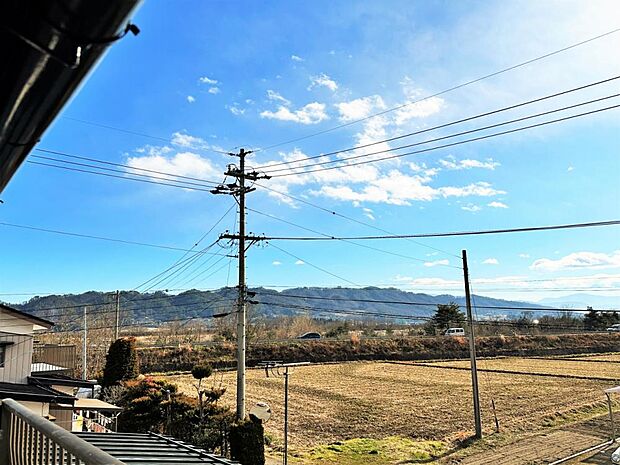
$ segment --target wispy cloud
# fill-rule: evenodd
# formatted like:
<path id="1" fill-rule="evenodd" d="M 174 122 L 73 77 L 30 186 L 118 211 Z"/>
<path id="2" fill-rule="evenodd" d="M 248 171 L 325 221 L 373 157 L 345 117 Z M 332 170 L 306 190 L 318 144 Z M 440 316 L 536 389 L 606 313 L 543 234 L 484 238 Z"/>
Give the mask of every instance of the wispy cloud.
<path id="1" fill-rule="evenodd" d="M 585 251 L 572 253 L 556 260 L 545 258 L 535 260 L 530 267 L 532 270 L 550 271 L 554 271 L 576 269 L 597 269 L 616 268 L 620 267 L 620 249 L 609 254 L 604 253 L 590 252 Z"/>
<path id="2" fill-rule="evenodd" d="M 284 121 L 289 121 L 306 125 L 317 124 L 330 118 L 325 111 L 326 104 L 314 102 L 306 105 L 298 110 L 291 111 L 290 109 L 284 106 L 279 106 L 277 111 L 264 111 L 260 113 L 261 118 L 272 119 Z"/>
<path id="3" fill-rule="evenodd" d="M 488 203 L 487 206 L 493 208 L 500 208 L 505 209 L 509 208 L 505 203 L 497 201 L 493 201 L 493 202 Z"/>
<path id="4" fill-rule="evenodd" d="M 272 262 L 273 267 L 274 266 L 278 266 L 282 265 L 282 262 L 276 260 Z"/>
<path id="5" fill-rule="evenodd" d="M 204 84 L 207 84 L 214 85 L 218 84 L 218 80 L 212 79 L 206 76 L 199 78 L 199 81 Z"/>
<path id="6" fill-rule="evenodd" d="M 481 210 L 481 207 L 474 204 L 467 204 L 469 205 L 462 206 L 461 209 L 466 211 L 473 212 L 477 212 Z"/>
<path id="7" fill-rule="evenodd" d="M 285 106 L 289 106 L 291 103 L 290 101 L 277 92 L 272 90 L 267 90 L 267 97 L 270 101 L 274 101 L 279 102 Z"/>
<path id="8" fill-rule="evenodd" d="M 196 99 L 192 95 L 188 95 L 186 98 L 189 103 L 194 103 Z"/>
<path id="9" fill-rule="evenodd" d="M 315 87 L 325 87 L 332 91 L 336 91 L 338 88 L 338 84 L 331 78 L 327 74 L 322 73 L 322 74 L 310 78 L 311 83 L 308 88 L 308 91 Z"/>
<path id="10" fill-rule="evenodd" d="M 180 147 L 198 149 L 205 149 L 209 148 L 209 144 L 201 137 L 193 136 L 184 132 L 175 132 L 173 135 L 171 140 L 172 144 L 180 146 Z"/>
<path id="11" fill-rule="evenodd" d="M 297 260 L 295 263 L 295 265 L 305 265 L 305 262 L 301 260 Z"/>
<path id="12" fill-rule="evenodd" d="M 292 56 L 291 54 L 291 60 L 297 62 L 302 62 L 305 60 L 301 57 L 293 54 Z"/>
<path id="13" fill-rule="evenodd" d="M 208 89 L 208 93 L 216 95 L 215 94 L 221 93 L 219 87 L 213 86 Z"/>
<path id="14" fill-rule="evenodd" d="M 449 260 L 447 259 L 442 259 L 440 260 L 439 260 L 427 262 L 424 263 L 424 266 L 429 267 L 440 266 L 445 265 L 449 265 Z"/>
<path id="15" fill-rule="evenodd" d="M 488 258 L 484 260 L 483 259 L 482 264 L 493 265 L 499 265 L 499 263 L 498 259 L 494 258 Z"/>
<path id="16" fill-rule="evenodd" d="M 449 156 L 444 159 L 439 160 L 440 165 L 446 169 L 455 170 L 461 170 L 477 168 L 484 169 L 493 170 L 501 164 L 490 158 L 483 161 L 478 160 L 474 159 L 467 159 L 457 160 L 454 156 Z"/>
<path id="17" fill-rule="evenodd" d="M 530 258 L 530 254 L 526 253 L 520 253 L 519 256 L 519 258 L 523 258 L 525 259 Z"/>

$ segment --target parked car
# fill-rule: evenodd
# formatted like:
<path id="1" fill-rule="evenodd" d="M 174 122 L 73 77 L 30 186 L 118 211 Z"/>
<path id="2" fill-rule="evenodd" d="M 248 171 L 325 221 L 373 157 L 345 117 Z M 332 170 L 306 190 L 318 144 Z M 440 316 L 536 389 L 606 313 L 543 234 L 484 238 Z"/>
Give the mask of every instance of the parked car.
<path id="1" fill-rule="evenodd" d="M 443 335 L 453 337 L 460 336 L 464 337 L 465 336 L 465 332 L 464 328 L 448 328 Z"/>
<path id="2" fill-rule="evenodd" d="M 296 337 L 299 339 L 305 339 L 303 340 L 312 339 L 319 339 L 321 338 L 321 334 L 317 332 L 308 332 Z"/>
<path id="3" fill-rule="evenodd" d="M 620 332 L 620 324 L 614 324 L 612 325 L 606 329 L 606 331 L 611 332 Z"/>
<path id="4" fill-rule="evenodd" d="M 620 464 L 620 447 L 619 447 L 612 453 L 611 457 L 612 463 L 617 465 Z"/>

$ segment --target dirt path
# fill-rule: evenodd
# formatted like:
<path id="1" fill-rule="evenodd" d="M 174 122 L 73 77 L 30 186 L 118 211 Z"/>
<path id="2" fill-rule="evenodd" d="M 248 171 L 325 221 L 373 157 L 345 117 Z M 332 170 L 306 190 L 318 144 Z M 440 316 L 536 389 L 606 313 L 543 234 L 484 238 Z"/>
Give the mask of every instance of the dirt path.
<path id="1" fill-rule="evenodd" d="M 601 443 L 609 438 L 609 424 L 606 416 L 602 416 L 553 431 L 547 434 L 523 439 L 511 444 L 468 457 L 460 461 L 453 461 L 447 463 L 458 463 L 462 465 L 535 465 L 549 463 Z"/>

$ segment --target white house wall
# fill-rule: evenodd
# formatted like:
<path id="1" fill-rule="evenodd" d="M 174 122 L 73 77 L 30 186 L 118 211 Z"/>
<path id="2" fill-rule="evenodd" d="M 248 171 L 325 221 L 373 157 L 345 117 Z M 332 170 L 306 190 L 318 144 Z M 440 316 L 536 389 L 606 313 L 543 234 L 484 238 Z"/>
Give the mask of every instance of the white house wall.
<path id="1" fill-rule="evenodd" d="M 0 342 L 12 342 L 12 344 L 5 346 L 5 352 L 4 363 L 0 370 L 0 382 L 26 384 L 28 376 L 31 374 L 31 364 L 33 349 L 33 337 L 29 335 L 21 335 L 9 334 L 0 332 Z"/>

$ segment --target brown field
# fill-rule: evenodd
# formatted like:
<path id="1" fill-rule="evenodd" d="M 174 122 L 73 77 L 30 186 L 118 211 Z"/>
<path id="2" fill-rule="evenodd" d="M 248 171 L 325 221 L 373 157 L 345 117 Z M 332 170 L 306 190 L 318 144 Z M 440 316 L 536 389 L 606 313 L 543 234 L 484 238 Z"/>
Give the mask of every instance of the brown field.
<path id="1" fill-rule="evenodd" d="M 353 438 L 381 439 L 390 436 L 400 436 L 420 440 L 440 440 L 450 443 L 473 433 L 471 401 L 471 380 L 469 371 L 436 368 L 410 362 L 353 362 L 349 363 L 297 367 L 290 380 L 290 443 L 296 450 Z M 483 426 L 486 431 L 494 431 L 494 422 L 490 405 L 493 397 L 502 432 L 517 436 L 583 417 L 591 407 L 603 406 L 604 398 L 602 390 L 617 383 L 610 381 L 493 373 L 480 373 L 481 403 L 483 410 Z M 619 379 L 620 370 L 617 364 L 559 360 L 504 358 L 480 361 L 481 368 L 501 367 L 534 373 L 571 374 Z M 266 431 L 276 439 L 282 437 L 283 419 L 283 379 L 266 378 L 264 370 L 248 370 L 247 403 L 249 407 L 258 401 L 267 401 L 273 409 L 273 417 L 266 425 Z M 217 380 L 228 389 L 222 401 L 229 405 L 234 406 L 235 372 L 219 374 Z M 172 375 L 164 378 L 179 385 L 183 392 L 195 396 L 191 375 Z M 467 366 L 465 361 L 435 363 Z M 620 353 L 612 358 L 620 360 Z"/>
<path id="2" fill-rule="evenodd" d="M 612 382 L 620 383 L 620 365 L 613 362 L 620 362 L 620 354 L 594 357 L 583 357 L 578 360 L 568 359 L 515 358 L 517 357 L 478 360 L 478 368 L 482 370 L 496 370 L 548 374 L 581 377 L 606 378 Z M 469 368 L 469 361 L 463 360 L 445 361 L 432 363 L 432 365 L 451 367 Z"/>

